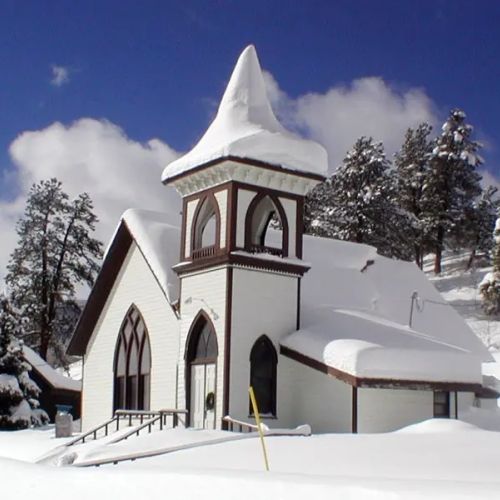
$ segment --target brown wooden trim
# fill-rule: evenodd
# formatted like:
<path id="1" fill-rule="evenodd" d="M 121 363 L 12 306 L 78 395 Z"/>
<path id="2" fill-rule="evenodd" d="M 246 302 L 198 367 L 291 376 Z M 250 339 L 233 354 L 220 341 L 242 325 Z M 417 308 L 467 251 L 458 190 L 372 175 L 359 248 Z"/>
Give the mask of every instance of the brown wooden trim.
<path id="1" fill-rule="evenodd" d="M 185 260 L 186 258 L 185 246 L 186 240 L 187 216 L 187 212 L 188 202 L 186 198 L 182 198 L 182 204 L 183 208 L 182 209 L 181 232 L 180 251 L 179 261 L 181 262 Z"/>
<path id="2" fill-rule="evenodd" d="M 352 420 L 351 422 L 352 426 L 351 430 L 354 435 L 358 432 L 358 391 L 357 387 L 353 386 L 352 389 L 352 405 L 351 416 Z"/>
<path id="3" fill-rule="evenodd" d="M 303 255 L 303 245 L 304 223 L 304 198 L 302 197 L 296 201 L 296 247 L 295 252 L 297 258 L 302 259 Z"/>
<path id="4" fill-rule="evenodd" d="M 296 330 L 300 330 L 301 320 L 301 277 L 297 278 L 297 299 L 296 324 Z"/>
<path id="5" fill-rule="evenodd" d="M 304 196 L 302 195 L 267 187 L 261 186 L 254 184 L 245 183 L 240 181 L 229 181 L 235 185 L 237 189 L 252 191 L 256 193 L 261 193 L 265 194 L 279 198 L 284 198 L 296 201 L 304 198 Z"/>
<path id="6" fill-rule="evenodd" d="M 67 349 L 67 353 L 71 355 L 83 355 L 85 351 L 101 312 L 112 289 L 114 283 L 132 243 L 133 239 L 123 220 L 122 220 L 111 245 L 105 257 L 100 271 L 76 326 L 72 337 Z"/>
<path id="7" fill-rule="evenodd" d="M 226 300 L 225 323 L 224 361 L 223 384 L 223 416 L 230 415 L 230 375 L 231 343 L 232 324 L 233 280 L 233 268 L 228 266 L 226 277 Z M 222 430 L 228 430 L 228 423 L 223 420 L 222 425 Z"/>
<path id="8" fill-rule="evenodd" d="M 310 269 L 309 265 L 292 264 L 276 260 L 270 260 L 263 258 L 259 258 L 259 254 L 245 255 L 223 253 L 209 258 L 178 265 L 173 268 L 176 273 L 181 276 L 187 273 L 222 265 L 237 265 L 272 271 L 300 276 L 302 276 Z"/>
<path id="9" fill-rule="evenodd" d="M 229 253 L 234 250 L 236 246 L 237 223 L 238 203 L 238 190 L 235 184 L 231 182 L 228 187 L 228 199 L 229 201 L 227 219 L 227 249 Z"/>
<path id="10" fill-rule="evenodd" d="M 419 380 L 393 379 L 358 377 L 329 366 L 322 362 L 316 360 L 285 346 L 280 346 L 280 354 L 326 374 L 330 375 L 354 387 L 361 388 L 400 389 L 423 390 L 453 391 L 470 392 L 475 392 L 481 389 L 481 384 L 454 382 L 443 382 Z"/>
<path id="11" fill-rule="evenodd" d="M 243 164 L 262 168 L 273 171 L 280 172 L 296 176 L 317 180 L 321 182 L 325 180 L 325 176 L 311 172 L 295 170 L 284 167 L 283 166 L 245 157 L 240 157 L 232 155 L 227 155 L 207 162 L 195 167 L 170 177 L 162 181 L 165 186 L 194 173 L 201 171 L 210 167 L 226 161 L 231 161 Z"/>
<path id="12" fill-rule="evenodd" d="M 250 252 L 252 245 L 252 224 L 254 213 L 261 201 L 268 197 L 269 197 L 279 213 L 282 225 L 282 253 L 283 257 L 288 257 L 289 235 L 289 227 L 286 213 L 278 197 L 272 194 L 259 191 L 259 192 L 251 201 L 248 207 L 245 217 L 245 226 L 244 230 L 245 236 L 245 250 Z"/>

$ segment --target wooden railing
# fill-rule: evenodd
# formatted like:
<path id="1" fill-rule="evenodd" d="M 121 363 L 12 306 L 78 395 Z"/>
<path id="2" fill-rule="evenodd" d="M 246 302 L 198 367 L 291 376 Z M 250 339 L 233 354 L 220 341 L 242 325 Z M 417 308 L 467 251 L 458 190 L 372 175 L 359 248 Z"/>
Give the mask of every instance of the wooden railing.
<path id="1" fill-rule="evenodd" d="M 210 257 L 216 254 L 216 246 L 214 245 L 210 245 L 212 246 L 203 247 L 198 249 L 194 249 L 192 252 L 192 259 L 194 260 Z"/>
<path id="2" fill-rule="evenodd" d="M 250 247 L 250 252 L 253 253 L 264 253 L 272 255 L 281 257 L 283 256 L 283 252 L 281 248 L 271 247 L 266 246 L 262 245 L 252 244 Z"/>
<path id="3" fill-rule="evenodd" d="M 179 423 L 183 416 L 187 414 L 187 410 L 177 409 L 165 409 L 157 411 L 125 410 L 116 410 L 114 416 L 107 421 L 91 429 L 70 442 L 66 443 L 66 446 L 71 446 L 81 442 L 84 443 L 88 439 L 96 440 L 100 437 L 107 437 L 110 432 L 115 432 L 120 430 L 120 426 L 126 423 L 129 428 L 138 423 L 139 427 L 133 429 L 113 442 L 123 439 L 127 439 L 130 435 L 138 435 L 143 430 L 147 428 L 150 433 L 153 426 L 159 424 L 160 431 L 166 426 L 168 417 L 172 416 L 172 427 L 177 427 Z"/>
<path id="4" fill-rule="evenodd" d="M 257 432 L 258 429 L 256 425 L 234 419 L 230 416 L 226 416 L 222 418 L 223 422 L 227 423 L 228 430 L 231 432 L 237 432 L 244 433 Z"/>

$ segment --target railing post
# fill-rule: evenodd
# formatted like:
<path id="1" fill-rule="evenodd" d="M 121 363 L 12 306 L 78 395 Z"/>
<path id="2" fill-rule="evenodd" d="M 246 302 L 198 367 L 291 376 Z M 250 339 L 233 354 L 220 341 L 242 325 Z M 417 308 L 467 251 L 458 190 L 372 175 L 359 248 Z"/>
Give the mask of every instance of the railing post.
<path id="1" fill-rule="evenodd" d="M 178 425 L 178 415 L 177 413 L 173 413 L 173 428 L 176 428 Z"/>

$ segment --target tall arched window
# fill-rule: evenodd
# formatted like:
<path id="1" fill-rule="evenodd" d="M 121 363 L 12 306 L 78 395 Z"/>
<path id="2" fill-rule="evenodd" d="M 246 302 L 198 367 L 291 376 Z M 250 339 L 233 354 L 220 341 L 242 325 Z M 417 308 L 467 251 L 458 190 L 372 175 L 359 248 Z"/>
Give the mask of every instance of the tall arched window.
<path id="1" fill-rule="evenodd" d="M 214 253 L 217 245 L 219 218 L 218 206 L 214 196 L 208 195 L 201 203 L 194 216 L 192 238 L 193 258 L 201 257 L 205 257 Z"/>
<path id="2" fill-rule="evenodd" d="M 277 356 L 276 351 L 271 341 L 266 335 L 262 335 L 253 345 L 250 356 L 250 384 L 253 388 L 258 405 L 259 413 L 269 416 L 276 416 L 276 390 L 277 368 Z M 250 414 L 253 414 L 253 409 L 250 402 Z"/>
<path id="3" fill-rule="evenodd" d="M 252 202 L 249 207 L 246 220 L 246 250 L 257 253 L 270 253 L 275 255 L 284 256 L 288 256 L 288 226 L 285 213 L 278 199 L 274 199 L 268 195 L 257 195 Z M 275 229 L 282 231 L 278 240 L 270 241 L 268 228 L 269 229 L 275 221 Z"/>
<path id="4" fill-rule="evenodd" d="M 147 330 L 144 322 L 137 308 L 132 304 L 121 326 L 115 351 L 114 372 L 114 409 L 148 410 L 150 406 L 150 386 L 151 352 Z"/>

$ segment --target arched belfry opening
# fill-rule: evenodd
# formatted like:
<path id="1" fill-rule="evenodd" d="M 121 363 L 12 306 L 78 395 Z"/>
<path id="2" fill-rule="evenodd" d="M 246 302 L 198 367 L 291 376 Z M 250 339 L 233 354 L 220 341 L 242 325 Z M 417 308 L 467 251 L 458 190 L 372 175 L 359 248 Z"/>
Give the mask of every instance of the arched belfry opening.
<path id="1" fill-rule="evenodd" d="M 257 339 L 252 348 L 250 355 L 250 384 L 253 388 L 257 402 L 259 411 L 263 415 L 276 417 L 276 410 L 277 365 L 278 357 L 272 341 L 265 335 L 263 335 Z M 249 407 L 250 414 L 253 414 L 253 408 L 250 402 Z"/>
<path id="2" fill-rule="evenodd" d="M 216 424 L 215 416 L 216 394 L 216 381 L 218 346 L 215 329 L 209 317 L 204 311 L 200 311 L 193 323 L 188 336 L 185 355 L 186 367 L 186 402 L 189 413 L 189 425 L 196 428 L 214 429 Z"/>
<path id="3" fill-rule="evenodd" d="M 220 235 L 220 216 L 217 201 L 213 195 L 208 195 L 199 202 L 194 218 L 192 229 L 192 252 L 193 258 L 204 257 L 215 254 L 217 248 Z"/>
<path id="4" fill-rule="evenodd" d="M 150 410 L 150 383 L 151 361 L 151 351 L 148 333 L 144 320 L 136 306 L 132 305 L 129 309 L 122 323 L 115 349 L 114 370 L 114 394 L 113 409 Z"/>
<path id="5" fill-rule="evenodd" d="M 246 250 L 255 253 L 269 253 L 275 255 L 284 257 L 288 256 L 288 223 L 285 212 L 281 204 L 277 198 L 270 195 L 261 194 L 256 196 L 250 205 L 248 209 L 246 220 L 245 243 Z"/>

